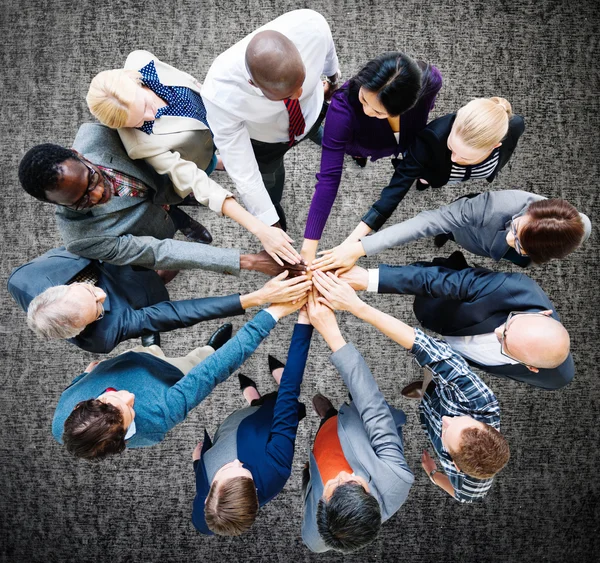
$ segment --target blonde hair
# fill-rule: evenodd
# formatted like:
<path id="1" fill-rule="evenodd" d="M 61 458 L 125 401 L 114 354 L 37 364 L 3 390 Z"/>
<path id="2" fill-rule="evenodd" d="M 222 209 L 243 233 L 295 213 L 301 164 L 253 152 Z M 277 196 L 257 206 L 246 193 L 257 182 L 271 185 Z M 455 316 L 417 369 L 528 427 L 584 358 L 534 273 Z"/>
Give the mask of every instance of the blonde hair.
<path id="1" fill-rule="evenodd" d="M 90 85 L 86 98 L 90 112 L 103 124 L 114 129 L 124 127 L 128 119 L 131 106 L 135 102 L 137 88 L 142 86 L 142 76 L 138 71 L 123 69 L 102 71 L 94 77 Z"/>
<path id="2" fill-rule="evenodd" d="M 209 529 L 216 534 L 224 536 L 239 536 L 250 528 L 254 522 L 258 511 L 259 505 L 255 484 L 253 479 L 246 477 L 234 477 L 225 481 L 221 484 L 213 480 L 204 507 L 205 520 Z"/>
<path id="3" fill-rule="evenodd" d="M 506 99 L 498 97 L 480 98 L 473 100 L 458 110 L 452 130 L 467 145 L 475 149 L 491 149 L 503 140 L 508 131 L 509 121 L 512 115 L 512 109 L 510 104 Z"/>

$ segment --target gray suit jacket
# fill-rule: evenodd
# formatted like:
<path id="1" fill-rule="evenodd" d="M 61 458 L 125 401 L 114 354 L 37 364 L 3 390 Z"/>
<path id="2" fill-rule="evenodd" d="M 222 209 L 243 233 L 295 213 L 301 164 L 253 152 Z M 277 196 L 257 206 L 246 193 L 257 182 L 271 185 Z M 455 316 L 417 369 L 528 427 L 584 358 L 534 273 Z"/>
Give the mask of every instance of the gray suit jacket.
<path id="1" fill-rule="evenodd" d="M 338 417 L 338 433 L 344 454 L 354 473 L 365 478 L 369 485 L 370 492 L 377 500 L 381 508 L 382 522 L 387 520 L 404 504 L 415 477 L 407 465 L 404 455 L 401 427 L 407 419 L 402 411 L 394 409 L 387 404 L 362 356 L 350 342 L 349 343 L 331 356 L 331 360 L 342 376 L 353 398 L 353 403 L 342 405 Z M 319 534 L 316 521 L 317 505 L 323 494 L 323 483 L 314 457 L 311 452 L 309 468 L 310 480 L 304 492 L 304 512 L 302 526 L 302 540 L 313 552 L 323 552 L 329 550 Z"/>
<path id="2" fill-rule="evenodd" d="M 371 256 L 389 248 L 402 245 L 420 238 L 446 233 L 452 233 L 456 242 L 465 249 L 477 255 L 490 257 L 496 261 L 500 260 L 510 248 L 506 241 L 506 237 L 510 222 L 517 217 L 525 213 L 531 202 L 547 199 L 545 197 L 519 190 L 488 191 L 471 198 L 461 198 L 448 205 L 432 210 L 427 210 L 410 219 L 383 230 L 373 235 L 360 239 L 367 256 Z M 587 216 L 580 213 L 585 227 L 584 242 L 588 238 L 591 231 L 591 223 Z"/>
<path id="3" fill-rule="evenodd" d="M 172 240 L 176 228 L 162 205 L 181 203 L 180 199 L 167 176 L 158 174 L 144 161 L 132 161 L 127 155 L 116 131 L 101 125 L 88 123 L 81 126 L 73 144 L 74 148 L 91 162 L 132 176 L 144 182 L 151 190 L 152 194 L 144 199 L 133 197 L 114 197 L 106 204 L 79 211 L 57 206 L 56 213 L 57 224 L 67 250 L 78 255 L 118 265 L 130 264 L 155 269 L 184 269 L 199 268 L 225 273 L 239 274 L 239 250 L 218 248 L 196 243 Z"/>

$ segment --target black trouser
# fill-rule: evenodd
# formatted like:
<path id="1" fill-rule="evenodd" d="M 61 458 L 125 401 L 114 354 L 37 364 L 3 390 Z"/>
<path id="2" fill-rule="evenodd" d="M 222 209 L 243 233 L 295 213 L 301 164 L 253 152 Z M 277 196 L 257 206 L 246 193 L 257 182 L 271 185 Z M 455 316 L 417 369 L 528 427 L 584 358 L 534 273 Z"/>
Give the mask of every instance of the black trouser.
<path id="1" fill-rule="evenodd" d="M 255 140 L 251 140 L 253 151 L 265 186 L 271 198 L 271 200 L 280 218 L 279 222 L 284 231 L 287 229 L 287 224 L 284 211 L 280 204 L 283 193 L 285 179 L 284 156 L 289 149 L 308 138 L 320 145 L 319 130 L 328 108 L 328 104 L 324 102 L 320 113 L 316 121 L 307 134 L 301 141 L 297 141 L 291 146 L 287 143 L 268 143 Z"/>

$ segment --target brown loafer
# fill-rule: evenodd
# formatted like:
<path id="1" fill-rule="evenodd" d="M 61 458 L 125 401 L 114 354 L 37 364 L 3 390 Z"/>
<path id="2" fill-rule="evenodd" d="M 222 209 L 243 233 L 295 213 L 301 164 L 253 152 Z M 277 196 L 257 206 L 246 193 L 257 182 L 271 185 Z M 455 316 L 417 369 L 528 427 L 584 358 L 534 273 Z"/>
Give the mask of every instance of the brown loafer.
<path id="1" fill-rule="evenodd" d="M 421 399 L 423 396 L 422 390 L 423 380 L 417 380 L 419 381 L 414 381 L 410 383 L 402 389 L 401 394 L 405 397 L 411 399 Z"/>
<path id="2" fill-rule="evenodd" d="M 326 414 L 333 406 L 330 400 L 321 394 L 319 393 L 313 397 L 312 401 L 314 410 L 321 419 L 325 417 Z"/>

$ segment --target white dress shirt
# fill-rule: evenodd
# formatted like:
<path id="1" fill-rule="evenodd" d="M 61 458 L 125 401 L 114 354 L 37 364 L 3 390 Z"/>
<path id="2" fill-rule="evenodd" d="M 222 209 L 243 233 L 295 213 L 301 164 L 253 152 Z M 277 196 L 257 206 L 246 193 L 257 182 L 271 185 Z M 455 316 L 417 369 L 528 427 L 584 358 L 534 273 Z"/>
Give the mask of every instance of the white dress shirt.
<path id="1" fill-rule="evenodd" d="M 234 45 L 215 59 L 205 79 L 201 93 L 207 112 L 207 118 L 226 169 L 236 186 L 248 210 L 266 224 L 271 225 L 277 222 L 279 218 L 263 182 L 249 139 L 270 143 L 289 142 L 289 116 L 283 101 L 269 101 L 259 89 L 249 84 L 250 76 L 245 65 L 245 50 L 251 38 L 260 31 L 273 30 L 280 32 L 293 42 L 300 54 L 306 70 L 306 77 L 302 87 L 303 92 L 299 99 L 306 125 L 304 135 L 308 132 L 319 116 L 324 97 L 321 75 L 332 76 L 338 72 L 339 66 L 330 28 L 323 16 L 312 10 L 303 9 L 286 13 L 258 29 Z"/>

